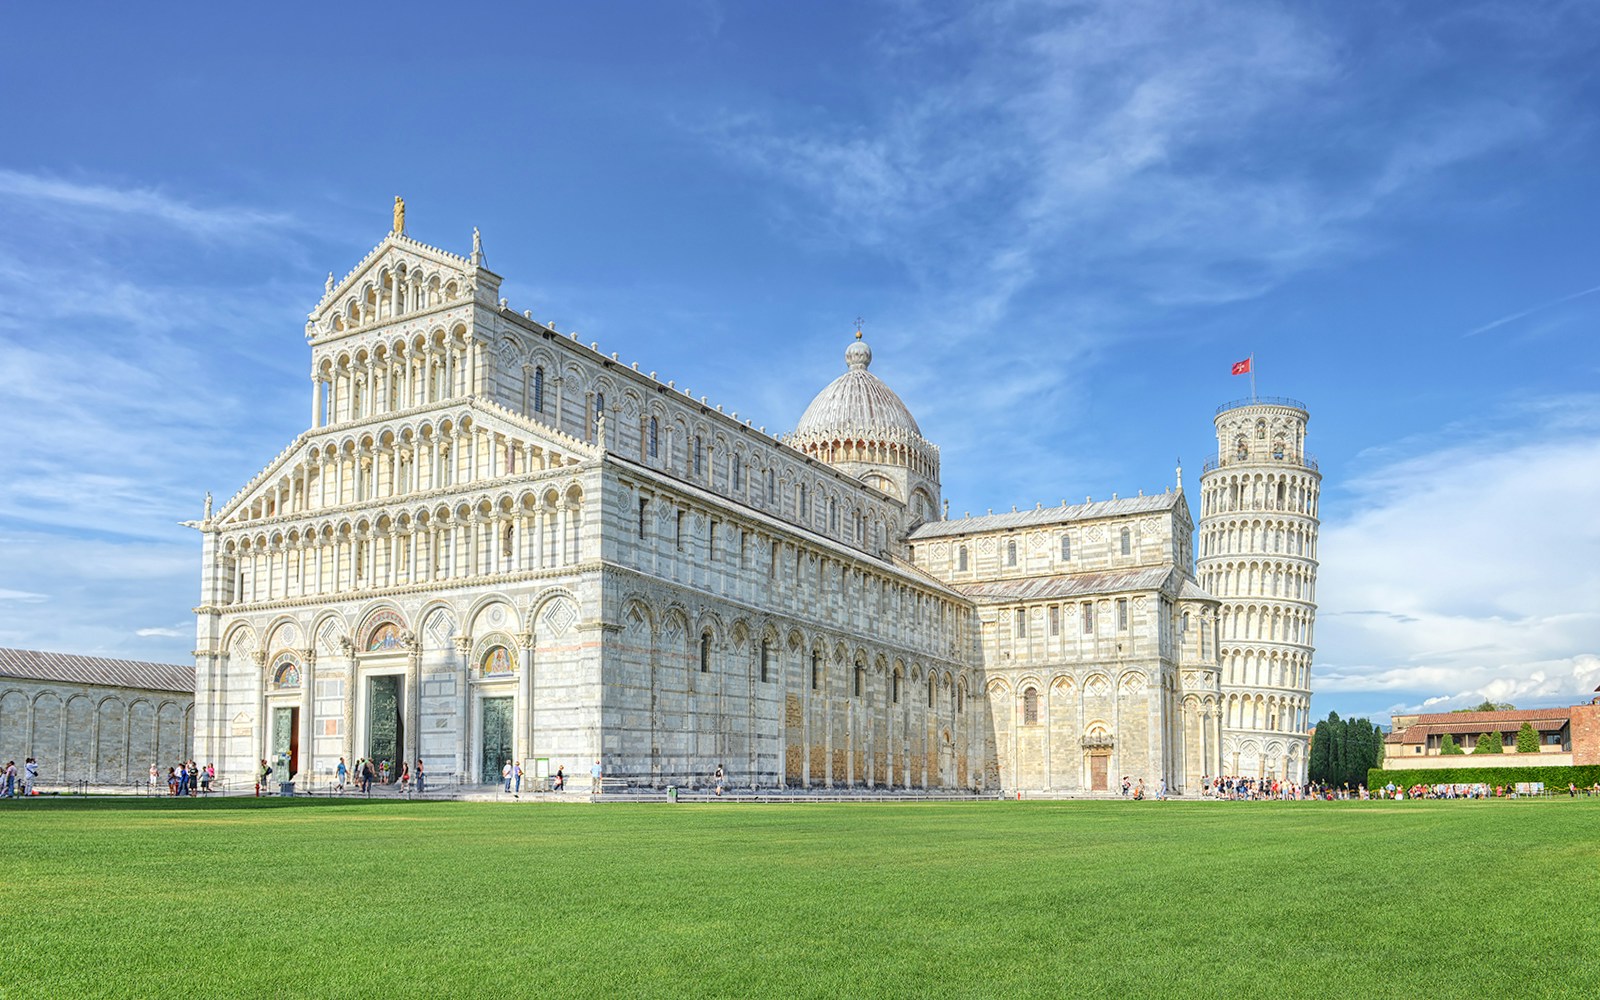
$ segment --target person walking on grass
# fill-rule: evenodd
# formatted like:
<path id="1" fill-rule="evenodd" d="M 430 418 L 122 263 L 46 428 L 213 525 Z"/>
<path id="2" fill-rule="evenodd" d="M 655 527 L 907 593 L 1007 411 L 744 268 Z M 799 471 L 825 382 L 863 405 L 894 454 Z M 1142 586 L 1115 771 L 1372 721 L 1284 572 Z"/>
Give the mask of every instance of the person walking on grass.
<path id="1" fill-rule="evenodd" d="M 603 772 L 601 761 L 596 759 L 591 769 L 592 787 L 592 795 L 599 795 L 603 793 Z"/>

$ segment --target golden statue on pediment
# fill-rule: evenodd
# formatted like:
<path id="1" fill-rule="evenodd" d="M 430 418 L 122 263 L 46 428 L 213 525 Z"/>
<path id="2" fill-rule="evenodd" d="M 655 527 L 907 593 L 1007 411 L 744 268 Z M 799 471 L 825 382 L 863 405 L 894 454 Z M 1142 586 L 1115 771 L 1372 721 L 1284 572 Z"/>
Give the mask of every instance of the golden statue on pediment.
<path id="1" fill-rule="evenodd" d="M 396 196 L 394 200 L 393 217 L 393 232 L 396 234 L 404 234 L 405 203 L 400 196 Z"/>

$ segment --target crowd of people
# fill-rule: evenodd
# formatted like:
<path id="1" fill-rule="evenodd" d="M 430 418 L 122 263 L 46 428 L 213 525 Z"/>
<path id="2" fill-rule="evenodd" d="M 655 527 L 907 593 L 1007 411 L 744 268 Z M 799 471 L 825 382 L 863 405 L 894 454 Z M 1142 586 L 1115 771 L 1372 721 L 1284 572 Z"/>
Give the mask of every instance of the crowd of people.
<path id="1" fill-rule="evenodd" d="M 192 797 L 212 791 L 215 778 L 215 766 L 209 763 L 202 768 L 194 761 L 179 761 L 176 765 L 167 768 L 165 781 L 169 797 Z M 150 794 L 157 794 L 162 782 L 158 764 L 152 763 L 147 774 Z"/>

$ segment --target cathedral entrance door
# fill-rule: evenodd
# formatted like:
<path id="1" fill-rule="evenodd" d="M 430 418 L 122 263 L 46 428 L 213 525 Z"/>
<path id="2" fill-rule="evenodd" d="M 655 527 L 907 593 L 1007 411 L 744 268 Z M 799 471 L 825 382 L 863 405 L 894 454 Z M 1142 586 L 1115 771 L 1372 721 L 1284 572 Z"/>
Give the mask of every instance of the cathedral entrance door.
<path id="1" fill-rule="evenodd" d="M 1109 791 L 1108 775 L 1109 754 L 1094 754 L 1089 757 L 1090 773 L 1090 790 L 1095 791 Z"/>
<path id="2" fill-rule="evenodd" d="M 386 760 L 389 764 L 389 776 L 391 781 L 397 780 L 400 769 L 399 755 L 403 746 L 402 693 L 403 678 L 398 675 L 381 675 L 367 678 L 367 755 L 374 763 L 374 771 L 379 773 L 379 765 Z"/>
<path id="3" fill-rule="evenodd" d="M 482 743 L 480 761 L 480 780 L 487 785 L 501 780 L 502 768 L 505 762 L 512 759 L 512 741 L 514 710 L 513 698 L 508 697 L 483 698 L 481 705 L 482 724 L 480 728 Z"/>
<path id="4" fill-rule="evenodd" d="M 273 710 L 272 730 L 273 748 L 273 766 L 279 770 L 279 780 L 285 782 L 293 780 L 299 769 L 299 707 L 278 707 Z"/>

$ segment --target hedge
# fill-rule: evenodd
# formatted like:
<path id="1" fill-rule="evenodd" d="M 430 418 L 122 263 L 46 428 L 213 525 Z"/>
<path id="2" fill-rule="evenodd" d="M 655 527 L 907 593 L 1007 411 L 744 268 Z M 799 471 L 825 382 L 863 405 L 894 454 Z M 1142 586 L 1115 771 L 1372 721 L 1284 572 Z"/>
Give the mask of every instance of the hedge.
<path id="1" fill-rule="evenodd" d="M 1575 783 L 1580 789 L 1600 783 L 1600 765 L 1562 766 L 1526 766 L 1480 767 L 1468 766 L 1422 769 L 1369 769 L 1367 777 L 1367 788 L 1372 789 L 1382 788 L 1392 781 L 1397 787 L 1408 788 L 1417 784 L 1469 784 L 1508 785 L 1526 782 L 1542 782 L 1550 789 L 1565 789 L 1569 783 Z"/>

